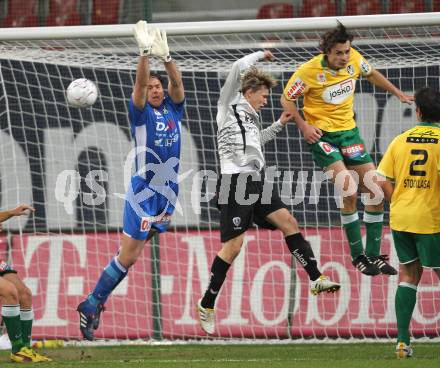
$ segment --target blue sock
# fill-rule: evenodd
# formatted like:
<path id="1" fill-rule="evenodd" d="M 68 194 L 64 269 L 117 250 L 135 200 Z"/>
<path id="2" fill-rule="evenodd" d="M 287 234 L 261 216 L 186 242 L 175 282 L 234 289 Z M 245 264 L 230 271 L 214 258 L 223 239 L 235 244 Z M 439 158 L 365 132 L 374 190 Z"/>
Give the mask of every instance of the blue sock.
<path id="1" fill-rule="evenodd" d="M 118 286 L 120 282 L 124 279 L 128 272 L 128 270 L 119 263 L 115 257 L 105 268 L 100 277 L 92 293 L 87 298 L 88 301 L 95 309 L 98 304 L 104 305 L 112 291 Z"/>

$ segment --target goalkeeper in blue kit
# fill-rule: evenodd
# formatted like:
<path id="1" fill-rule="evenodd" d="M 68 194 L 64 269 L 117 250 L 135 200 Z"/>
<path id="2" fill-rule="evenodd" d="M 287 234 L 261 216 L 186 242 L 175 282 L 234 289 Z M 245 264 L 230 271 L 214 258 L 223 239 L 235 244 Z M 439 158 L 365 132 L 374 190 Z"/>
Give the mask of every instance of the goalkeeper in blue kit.
<path id="1" fill-rule="evenodd" d="M 122 242 L 118 253 L 104 269 L 94 289 L 83 302 L 79 304 L 77 309 L 80 317 L 80 331 L 86 340 L 94 340 L 94 332 L 99 326 L 100 315 L 110 294 L 126 276 L 130 267 L 136 262 L 146 243 L 155 233 L 166 232 L 177 201 L 178 189 L 178 174 L 181 146 L 181 120 L 183 115 L 185 97 L 181 75 L 170 55 L 165 31 L 149 27 L 145 21 L 139 21 L 134 28 L 134 34 L 140 50 L 140 57 L 137 67 L 135 84 L 129 104 L 129 118 L 136 151 L 135 162 L 136 173 L 132 177 L 125 199 Z M 167 95 L 165 92 L 162 79 L 159 75 L 150 73 L 149 64 L 149 56 L 157 57 L 162 60 L 169 79 Z"/>

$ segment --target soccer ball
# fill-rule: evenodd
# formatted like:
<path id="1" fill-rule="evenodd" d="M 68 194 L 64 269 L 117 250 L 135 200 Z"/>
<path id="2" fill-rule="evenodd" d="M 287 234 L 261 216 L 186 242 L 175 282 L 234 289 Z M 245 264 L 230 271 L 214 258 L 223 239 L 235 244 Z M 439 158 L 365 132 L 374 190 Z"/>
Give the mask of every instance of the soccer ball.
<path id="1" fill-rule="evenodd" d="M 90 80 L 85 78 L 81 78 L 75 80 L 71 82 L 66 91 L 67 100 L 70 106 L 77 108 L 82 108 L 91 106 L 95 103 L 98 96 L 98 91 L 96 85 Z"/>

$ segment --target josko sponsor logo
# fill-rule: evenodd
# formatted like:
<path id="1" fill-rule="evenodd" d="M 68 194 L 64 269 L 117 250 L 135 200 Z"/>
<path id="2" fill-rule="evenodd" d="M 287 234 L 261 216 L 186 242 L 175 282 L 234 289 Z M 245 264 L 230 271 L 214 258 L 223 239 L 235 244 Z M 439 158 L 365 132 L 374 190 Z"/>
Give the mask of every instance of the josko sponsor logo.
<path id="1" fill-rule="evenodd" d="M 352 158 L 360 156 L 364 153 L 365 149 L 363 144 L 353 144 L 355 145 L 346 146 L 341 148 L 341 151 L 344 156 Z"/>
<path id="2" fill-rule="evenodd" d="M 287 97 L 292 100 L 294 100 L 301 96 L 304 92 L 306 87 L 306 84 L 299 78 L 297 78 L 293 84 L 292 84 L 287 93 Z"/>
<path id="3" fill-rule="evenodd" d="M 322 96 L 323 100 L 328 103 L 333 104 L 339 104 L 343 102 L 354 93 L 355 87 L 355 81 L 351 79 L 342 82 L 331 86 L 325 89 Z"/>
<path id="4" fill-rule="evenodd" d="M 326 142 L 320 142 L 318 143 L 322 150 L 328 155 L 332 153 L 337 151 L 337 149 L 328 143 Z"/>

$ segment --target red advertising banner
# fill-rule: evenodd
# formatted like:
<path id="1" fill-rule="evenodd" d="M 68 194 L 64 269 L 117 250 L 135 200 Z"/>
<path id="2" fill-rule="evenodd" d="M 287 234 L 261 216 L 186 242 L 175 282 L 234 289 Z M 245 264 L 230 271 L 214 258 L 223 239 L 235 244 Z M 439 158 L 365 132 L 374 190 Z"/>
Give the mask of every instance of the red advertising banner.
<path id="1" fill-rule="evenodd" d="M 93 233 L 81 235 L 34 235 L 14 236 L 12 246 L 12 259 L 14 267 L 32 292 L 35 317 L 34 326 L 34 338 L 62 338 L 77 339 L 81 337 L 79 329 L 79 318 L 75 308 L 93 288 L 102 271 L 119 249 L 120 234 Z M 115 289 L 106 306 L 109 312 L 104 312 L 101 325 L 95 334 L 96 338 L 150 338 L 152 329 L 151 317 L 152 313 L 150 292 L 151 286 L 151 264 L 149 252 L 144 252 L 127 278 Z"/>
<path id="2" fill-rule="evenodd" d="M 318 261 L 321 271 L 342 284 L 341 290 L 335 294 L 322 294 L 316 297 L 311 295 L 308 277 L 301 265 L 292 273 L 292 260 L 280 232 L 261 231 L 248 231 L 242 251 L 229 271 L 226 282 L 220 293 L 216 306 L 217 335 L 222 337 L 275 338 L 300 337 L 344 337 L 357 336 L 379 337 L 394 336 L 396 332 L 394 298 L 398 283 L 398 277 L 381 275 L 374 277 L 364 276 L 352 266 L 348 246 L 343 231 L 339 228 L 307 229 L 306 236 L 311 243 Z M 204 336 L 197 323 L 194 305 L 202 294 L 209 278 L 209 268 L 213 259 L 220 248 L 219 232 L 195 232 L 169 233 L 163 236 L 161 242 L 161 262 L 162 278 L 166 280 L 166 287 L 162 289 L 162 311 L 164 336 L 171 338 L 186 336 Z M 432 271 L 426 270 L 419 287 L 418 300 L 414 313 L 411 329 L 415 335 L 440 335 L 440 284 Z M 398 269 L 398 260 L 389 230 L 384 230 L 381 253 L 390 255 L 392 265 Z"/>
<path id="3" fill-rule="evenodd" d="M 302 267 L 293 262 L 280 232 L 261 231 L 252 230 L 247 233 L 242 251 L 233 264 L 218 298 L 216 309 L 217 336 L 243 338 L 336 337 L 388 337 L 396 335 L 394 297 L 398 282 L 397 276 L 380 275 L 372 278 L 362 275 L 352 265 L 343 231 L 338 228 L 307 229 L 305 235 L 312 245 L 321 270 L 325 274 L 342 283 L 339 293 L 314 296 L 310 294 L 308 277 Z M 76 306 L 94 286 L 101 272 L 119 248 L 119 234 L 97 233 L 84 235 L 39 235 L 13 236 L 12 257 L 14 266 L 34 294 L 35 325 L 34 337 L 80 338 Z M 205 336 L 197 322 L 195 306 L 209 280 L 211 263 L 221 246 L 218 231 L 187 231 L 163 233 L 160 238 L 161 332 L 165 339 L 197 338 Z M 142 255 L 109 299 L 99 328 L 96 334 L 96 338 L 150 338 L 153 334 L 153 308 L 150 246 L 147 245 Z M 411 328 L 415 335 L 440 336 L 440 285 L 432 271 L 426 270 L 419 287 L 418 299 Z M 397 267 L 398 263 L 390 232 L 385 230 L 381 252 L 390 255 L 392 265 Z"/>

